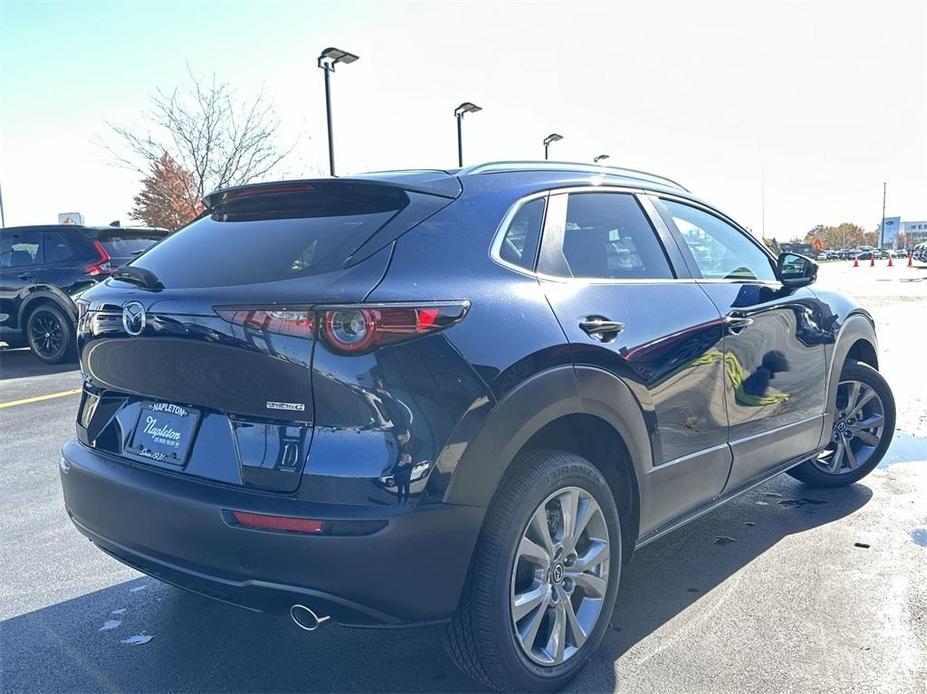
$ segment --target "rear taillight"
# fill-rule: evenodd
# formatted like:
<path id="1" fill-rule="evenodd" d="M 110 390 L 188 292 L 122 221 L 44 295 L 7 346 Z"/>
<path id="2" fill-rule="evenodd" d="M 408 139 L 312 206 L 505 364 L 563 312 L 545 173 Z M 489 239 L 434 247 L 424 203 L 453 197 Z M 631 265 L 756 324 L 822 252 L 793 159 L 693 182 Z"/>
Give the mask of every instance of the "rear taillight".
<path id="1" fill-rule="evenodd" d="M 109 273 L 112 268 L 110 263 L 111 259 L 107 251 L 103 245 L 99 240 L 93 240 L 92 244 L 98 256 L 97 260 L 84 266 L 84 272 L 92 276 Z"/>
<path id="2" fill-rule="evenodd" d="M 301 310 L 248 308 L 220 309 L 216 308 L 216 312 L 223 318 L 234 324 L 258 331 L 303 337 L 313 337 L 315 329 L 315 312 L 311 310 Z"/>
<path id="3" fill-rule="evenodd" d="M 385 344 L 437 331 L 456 323 L 463 318 L 468 307 L 466 301 L 437 304 L 355 306 L 333 307 L 320 311 L 320 330 L 323 338 L 334 350 L 346 353 L 360 353 Z"/>
<path id="4" fill-rule="evenodd" d="M 320 336 L 332 350 L 347 354 L 356 354 L 366 352 L 383 345 L 438 331 L 462 320 L 470 306 L 468 301 L 405 304 L 368 304 L 333 306 L 310 309 L 276 309 L 265 307 L 216 307 L 217 314 L 234 324 L 258 331 L 306 337 L 314 336 L 317 327 Z"/>

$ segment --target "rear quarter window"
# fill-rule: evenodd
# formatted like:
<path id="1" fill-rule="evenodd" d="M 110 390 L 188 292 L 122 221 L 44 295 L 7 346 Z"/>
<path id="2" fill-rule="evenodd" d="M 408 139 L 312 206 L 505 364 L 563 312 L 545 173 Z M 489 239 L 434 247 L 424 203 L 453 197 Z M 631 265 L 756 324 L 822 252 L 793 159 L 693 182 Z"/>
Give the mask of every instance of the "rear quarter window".
<path id="1" fill-rule="evenodd" d="M 535 265 L 544 215 L 545 199 L 539 198 L 527 202 L 520 206 L 510 220 L 499 241 L 498 254 L 499 258 L 507 262 L 532 271 Z"/>

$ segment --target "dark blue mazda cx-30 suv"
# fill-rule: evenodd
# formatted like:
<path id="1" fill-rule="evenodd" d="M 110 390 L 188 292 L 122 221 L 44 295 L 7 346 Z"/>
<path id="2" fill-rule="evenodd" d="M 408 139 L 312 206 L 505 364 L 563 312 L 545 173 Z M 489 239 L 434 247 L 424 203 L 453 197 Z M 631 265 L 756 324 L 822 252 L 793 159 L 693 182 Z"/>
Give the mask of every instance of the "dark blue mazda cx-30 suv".
<path id="1" fill-rule="evenodd" d="M 83 388 L 75 439 L 64 448 L 60 468 L 66 506 L 73 523 L 104 552 L 158 579 L 229 603 L 290 615 L 306 629 L 324 622 L 382 626 L 447 622 L 449 652 L 465 671 L 488 686 L 508 690 L 550 690 L 561 686 L 592 656 L 613 611 L 621 571 L 635 549 L 775 475 L 786 471 L 811 486 L 852 484 L 874 469 L 892 439 L 895 415 L 891 391 L 879 373 L 873 318 L 842 295 L 813 288 L 815 262 L 792 253 L 775 257 L 734 221 L 669 179 L 632 170 L 545 162 L 502 162 L 455 170 L 392 172 L 346 178 L 268 183 L 221 190 L 206 197 L 204 214 L 82 296 L 78 332 Z"/>

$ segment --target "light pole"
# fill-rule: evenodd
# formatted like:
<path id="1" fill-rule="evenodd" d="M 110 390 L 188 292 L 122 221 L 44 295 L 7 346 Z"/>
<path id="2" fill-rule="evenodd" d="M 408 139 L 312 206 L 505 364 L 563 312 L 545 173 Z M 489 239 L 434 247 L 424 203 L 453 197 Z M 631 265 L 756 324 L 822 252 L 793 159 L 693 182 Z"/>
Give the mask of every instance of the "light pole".
<path id="1" fill-rule="evenodd" d="M 593 163 L 597 164 L 598 163 L 605 160 L 610 158 L 610 155 L 606 154 L 600 154 L 596 156 L 595 156 L 593 160 Z"/>
<path id="2" fill-rule="evenodd" d="M 563 139 L 563 136 L 556 133 L 552 133 L 546 137 L 543 141 L 544 149 L 544 159 L 548 161 L 548 149 L 550 144 Z"/>
<path id="3" fill-rule="evenodd" d="M 882 216 L 882 220 L 879 229 L 878 243 L 877 244 L 879 251 L 882 247 L 884 235 L 885 215 L 886 202 L 887 183 L 883 181 L 883 195 Z"/>
<path id="4" fill-rule="evenodd" d="M 324 70 L 324 78 L 328 135 L 330 174 L 333 178 L 335 174 L 334 152 L 330 88 L 330 73 L 334 72 L 335 66 L 339 63 L 348 64 L 358 60 L 358 56 L 336 48 L 330 47 L 323 50 L 318 59 L 318 67 Z"/>
<path id="5" fill-rule="evenodd" d="M 462 132 L 462 122 L 463 118 L 466 113 L 474 113 L 482 110 L 480 107 L 470 102 L 463 102 L 453 111 L 456 118 L 457 126 L 458 163 L 459 167 L 463 167 Z"/>

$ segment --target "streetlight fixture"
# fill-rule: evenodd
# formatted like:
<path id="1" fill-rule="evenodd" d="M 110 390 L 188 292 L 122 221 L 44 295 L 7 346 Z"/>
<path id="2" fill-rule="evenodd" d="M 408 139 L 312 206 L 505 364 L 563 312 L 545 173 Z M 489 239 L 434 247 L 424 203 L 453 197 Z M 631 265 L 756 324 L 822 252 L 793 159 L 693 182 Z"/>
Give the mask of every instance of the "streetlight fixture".
<path id="1" fill-rule="evenodd" d="M 610 155 L 606 154 L 601 154 L 596 156 L 595 156 L 593 161 L 594 163 L 598 163 L 605 160 L 610 158 Z"/>
<path id="2" fill-rule="evenodd" d="M 543 141 L 544 149 L 544 159 L 547 160 L 548 158 L 548 149 L 550 144 L 563 139 L 563 136 L 556 133 L 552 133 L 546 137 Z"/>
<path id="3" fill-rule="evenodd" d="M 458 163 L 459 167 L 463 168 L 462 139 L 462 124 L 463 116 L 467 113 L 474 113 L 482 110 L 480 107 L 470 102 L 463 102 L 455 109 L 454 114 L 456 118 L 457 124 Z"/>
<path id="4" fill-rule="evenodd" d="M 318 67 L 324 70 L 325 74 L 324 78 L 328 135 L 330 170 L 330 174 L 333 178 L 335 174 L 334 152 L 330 88 L 330 73 L 335 72 L 335 66 L 340 63 L 349 64 L 357 60 L 359 56 L 340 49 L 330 47 L 323 50 L 318 59 Z"/>

